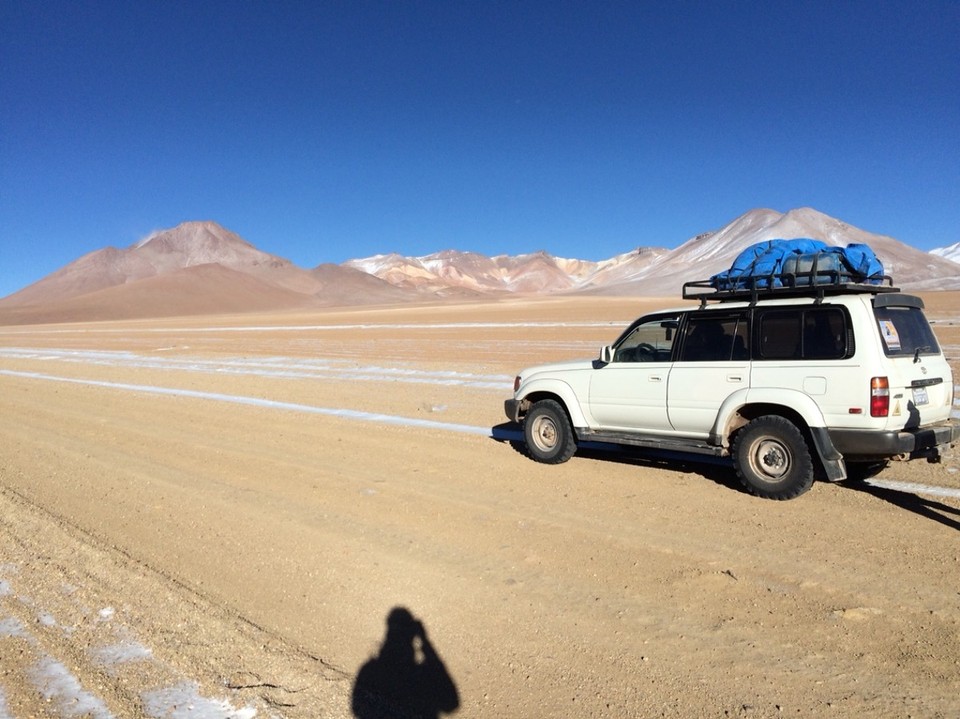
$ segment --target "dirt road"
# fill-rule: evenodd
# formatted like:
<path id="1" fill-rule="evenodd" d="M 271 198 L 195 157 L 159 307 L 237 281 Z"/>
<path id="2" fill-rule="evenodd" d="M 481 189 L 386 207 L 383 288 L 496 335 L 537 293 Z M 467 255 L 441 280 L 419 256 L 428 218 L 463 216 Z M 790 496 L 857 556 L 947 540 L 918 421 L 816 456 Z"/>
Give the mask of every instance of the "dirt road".
<path id="1" fill-rule="evenodd" d="M 960 463 L 893 465 L 880 479 L 911 484 L 854 487 L 821 483 L 797 500 L 777 504 L 743 494 L 725 467 L 656 462 L 629 454 L 586 453 L 559 467 L 535 464 L 514 449 L 497 427 L 516 369 L 543 361 L 591 355 L 652 301 L 577 300 L 262 317 L 200 319 L 0 329 L 0 717 L 401 717 L 369 699 L 379 682 L 395 680 L 400 701 L 427 716 L 500 717 L 957 717 L 960 708 Z M 950 357 L 960 354 L 960 310 L 954 293 L 930 313 Z"/>

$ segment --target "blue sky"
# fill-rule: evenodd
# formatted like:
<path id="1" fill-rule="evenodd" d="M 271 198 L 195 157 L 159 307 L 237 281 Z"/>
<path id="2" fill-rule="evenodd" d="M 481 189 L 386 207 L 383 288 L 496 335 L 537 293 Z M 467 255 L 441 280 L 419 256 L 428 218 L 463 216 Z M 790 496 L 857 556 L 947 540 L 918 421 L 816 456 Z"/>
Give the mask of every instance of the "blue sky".
<path id="1" fill-rule="evenodd" d="M 450 248 L 496 254 L 545 250 L 563 256 L 600 260 L 639 246 L 675 246 L 759 206 L 785 211 L 807 205 L 869 231 L 886 234 L 925 250 L 960 242 L 960 1 L 852 2 L 513 1 L 251 2 L 245 0 L 78 2 L 1 0 L 0 16 L 0 296 L 9 294 L 96 248 L 128 246 L 151 232 L 188 220 L 213 219 L 259 247 L 306 267 L 387 252 L 420 255 Z"/>

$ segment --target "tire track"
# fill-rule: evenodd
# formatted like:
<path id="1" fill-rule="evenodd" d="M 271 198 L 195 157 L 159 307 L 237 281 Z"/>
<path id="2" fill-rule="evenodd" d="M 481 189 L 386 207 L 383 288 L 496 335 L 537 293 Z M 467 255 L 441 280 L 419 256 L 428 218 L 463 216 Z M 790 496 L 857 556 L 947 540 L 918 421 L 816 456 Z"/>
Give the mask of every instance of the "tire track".
<path id="1" fill-rule="evenodd" d="M 16 493 L 0 489 L 0 719 L 53 718 L 115 719 L 252 719 L 261 716 L 283 719 L 306 719 L 318 716 L 344 717 L 343 675 L 278 638 L 117 549 L 105 545 L 81 529 Z"/>

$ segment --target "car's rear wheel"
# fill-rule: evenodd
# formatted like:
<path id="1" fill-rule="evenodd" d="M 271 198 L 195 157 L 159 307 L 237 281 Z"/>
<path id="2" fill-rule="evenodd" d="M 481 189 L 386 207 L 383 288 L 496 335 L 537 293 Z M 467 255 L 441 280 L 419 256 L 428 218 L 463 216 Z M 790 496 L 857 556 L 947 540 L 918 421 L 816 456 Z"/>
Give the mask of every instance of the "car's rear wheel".
<path id="1" fill-rule="evenodd" d="M 568 417 L 562 406 L 554 400 L 542 400 L 535 403 L 526 415 L 524 422 L 524 431 L 528 454 L 533 459 L 542 463 L 557 464 L 564 462 L 571 458 L 576 450 L 576 440 Z"/>
<path id="2" fill-rule="evenodd" d="M 733 443 L 732 450 L 737 476 L 748 491 L 760 497 L 779 500 L 791 499 L 809 490 L 814 480 L 813 462 L 808 445 L 801 431 L 790 420 L 777 416 L 763 416 L 752 421 L 737 433 Z"/>

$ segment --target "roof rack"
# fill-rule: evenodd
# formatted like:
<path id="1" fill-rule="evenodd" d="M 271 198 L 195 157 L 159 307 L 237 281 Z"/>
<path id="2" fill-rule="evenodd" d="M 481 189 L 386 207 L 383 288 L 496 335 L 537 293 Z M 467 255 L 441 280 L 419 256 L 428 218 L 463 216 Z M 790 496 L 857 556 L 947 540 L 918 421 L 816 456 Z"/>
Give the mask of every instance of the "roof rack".
<path id="1" fill-rule="evenodd" d="M 866 282 L 861 275 L 845 271 L 830 270 L 815 272 L 785 273 L 735 278 L 722 278 L 693 281 L 684 283 L 682 289 L 682 299 L 699 300 L 702 309 L 708 302 L 749 301 L 752 305 L 762 298 L 785 297 L 814 297 L 819 304 L 826 295 L 899 292 L 899 288 L 893 286 L 892 277 L 885 275 L 872 277 Z"/>

